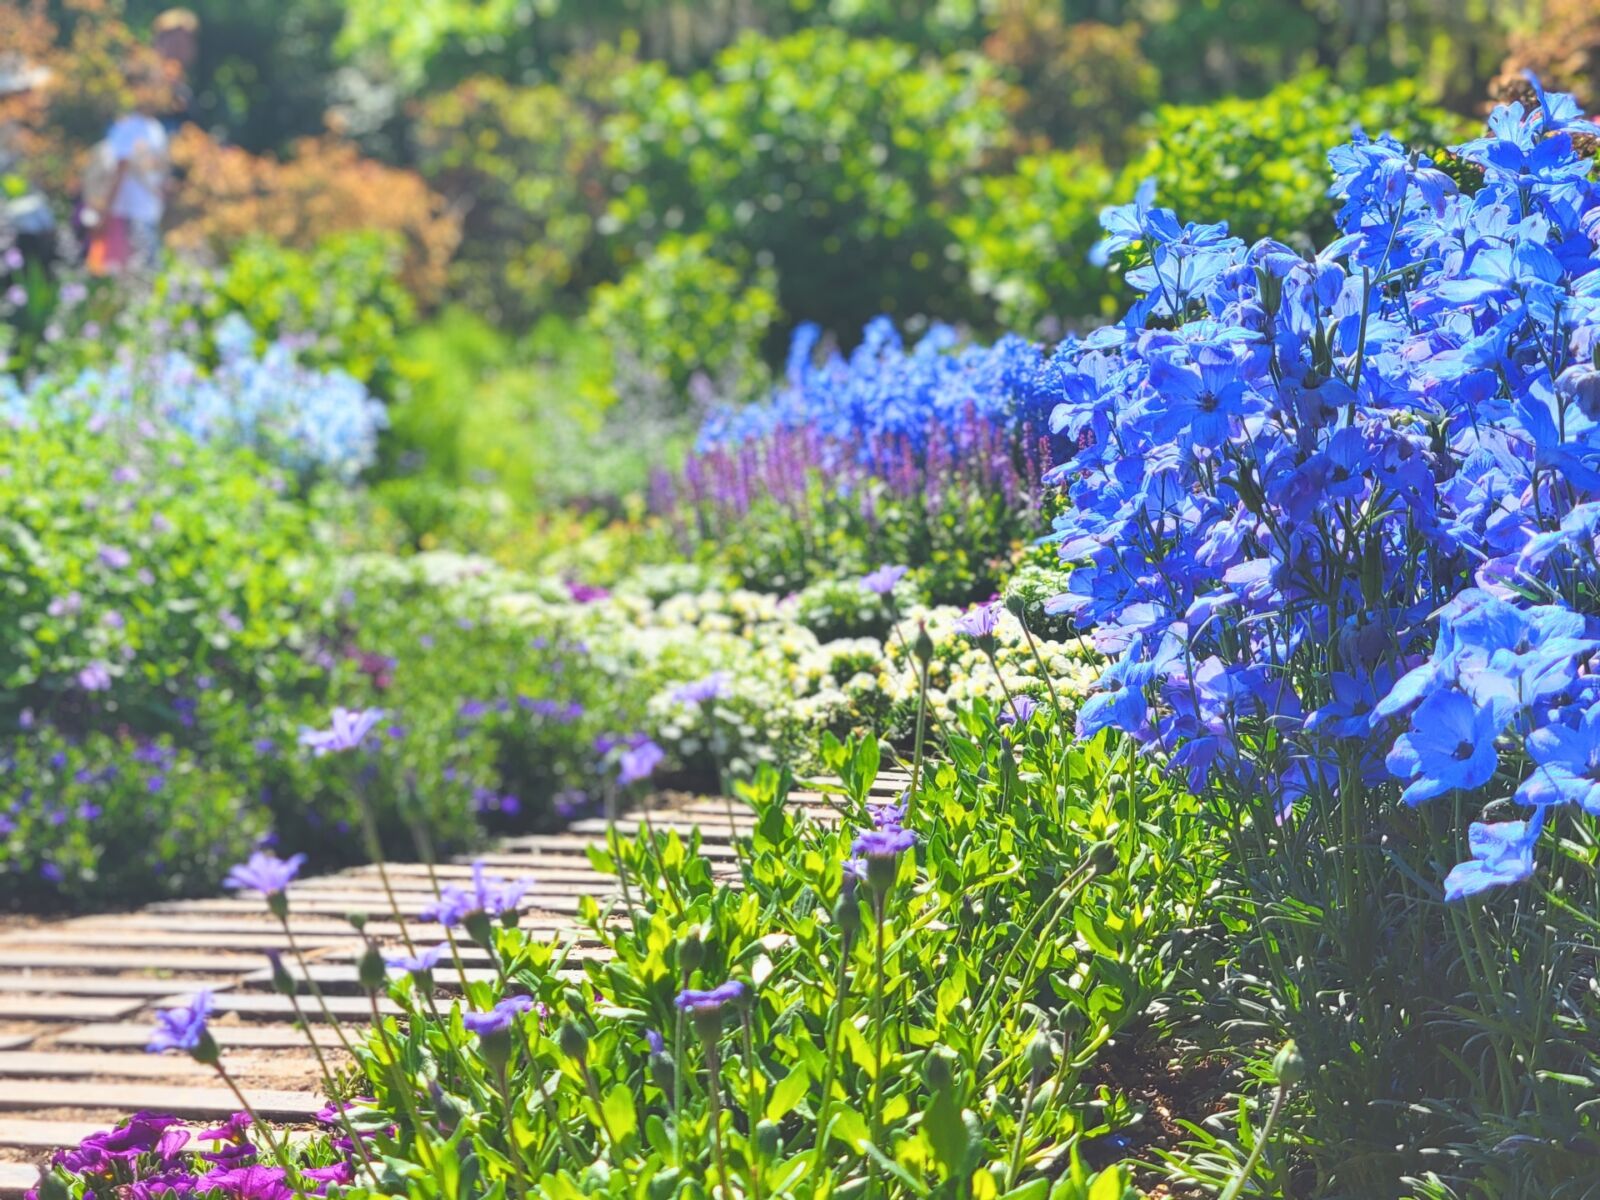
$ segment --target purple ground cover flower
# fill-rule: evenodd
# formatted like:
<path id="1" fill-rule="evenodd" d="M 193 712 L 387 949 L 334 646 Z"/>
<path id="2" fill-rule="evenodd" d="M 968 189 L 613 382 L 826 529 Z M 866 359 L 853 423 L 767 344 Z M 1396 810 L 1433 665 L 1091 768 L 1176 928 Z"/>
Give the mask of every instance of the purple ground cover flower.
<path id="1" fill-rule="evenodd" d="M 102 546 L 97 553 L 98 560 L 105 566 L 114 570 L 121 570 L 131 565 L 132 555 L 124 548 L 113 546 Z"/>
<path id="2" fill-rule="evenodd" d="M 352 710 L 336 706 L 332 711 L 330 728 L 323 730 L 303 729 L 299 737 L 300 745 L 311 748 L 319 756 L 329 753 L 349 751 L 358 748 L 383 717 L 382 709 Z"/>

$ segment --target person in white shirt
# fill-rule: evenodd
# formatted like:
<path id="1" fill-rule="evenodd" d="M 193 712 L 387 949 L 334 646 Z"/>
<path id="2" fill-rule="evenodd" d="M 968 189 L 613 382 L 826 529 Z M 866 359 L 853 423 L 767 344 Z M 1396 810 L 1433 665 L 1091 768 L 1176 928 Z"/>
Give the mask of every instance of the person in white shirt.
<path id="1" fill-rule="evenodd" d="M 96 153 L 111 171 L 101 195 L 93 199 L 85 216 L 87 225 L 105 224 L 108 242 L 124 244 L 113 249 L 105 265 L 111 270 L 154 267 L 160 249 L 160 229 L 171 166 L 167 132 L 146 103 L 137 103 L 135 109 L 114 121 Z M 147 96 L 150 90 L 134 80 L 134 91 L 137 96 Z"/>

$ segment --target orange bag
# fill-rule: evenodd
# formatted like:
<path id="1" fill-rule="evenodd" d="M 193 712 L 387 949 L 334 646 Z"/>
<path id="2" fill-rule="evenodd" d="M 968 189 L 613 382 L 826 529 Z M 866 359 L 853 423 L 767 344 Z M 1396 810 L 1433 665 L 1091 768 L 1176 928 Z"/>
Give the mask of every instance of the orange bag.
<path id="1" fill-rule="evenodd" d="M 104 215 L 100 225 L 91 233 L 85 265 L 91 275 L 104 276 L 120 273 L 130 261 L 131 249 L 128 224 L 125 219 L 117 216 Z"/>

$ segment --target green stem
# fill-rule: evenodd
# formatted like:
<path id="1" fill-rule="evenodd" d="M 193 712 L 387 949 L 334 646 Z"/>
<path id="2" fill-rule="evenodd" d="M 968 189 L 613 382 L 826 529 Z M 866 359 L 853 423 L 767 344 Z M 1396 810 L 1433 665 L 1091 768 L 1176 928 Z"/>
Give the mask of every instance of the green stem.
<path id="1" fill-rule="evenodd" d="M 285 1174 L 285 1179 L 301 1200 L 305 1200 L 305 1191 L 301 1179 L 288 1154 L 286 1135 L 281 1141 L 270 1132 L 270 1128 L 257 1114 L 245 1095 L 220 1062 L 212 1062 L 212 1067 L 232 1093 L 250 1120 L 253 1129 L 257 1129 Z"/>
<path id="2" fill-rule="evenodd" d="M 284 930 L 289 948 L 301 970 L 304 977 L 326 1020 L 334 1031 L 344 1049 L 354 1059 L 355 1052 L 340 1023 L 327 1003 L 324 993 L 313 977 L 308 963 L 292 931 L 286 910 L 280 916 L 280 922 Z M 314 1040 L 314 1032 L 308 1028 L 307 1035 Z"/>
<path id="3" fill-rule="evenodd" d="M 1279 1084 L 1268 1117 L 1241 1170 L 1217 1200 L 1236 1200 L 1246 1183 L 1250 1180 L 1279 1121 L 1287 1098 L 1288 1088 L 1287 1084 Z"/>
<path id="4" fill-rule="evenodd" d="M 828 1141 L 834 1082 L 846 1005 L 848 976 L 847 970 L 851 951 L 851 941 L 847 936 L 841 946 L 834 991 L 834 1001 L 830 1012 L 827 1038 L 828 1046 L 818 1118 L 817 1140 L 814 1148 L 812 1170 L 813 1185 L 812 1196 L 816 1196 L 821 1185 L 822 1163 Z"/>
<path id="5" fill-rule="evenodd" d="M 874 901 L 876 931 L 874 952 L 875 974 L 875 990 L 873 999 L 874 1061 L 875 1067 L 871 1091 L 869 1131 L 873 1147 L 879 1147 L 881 1132 L 882 1079 L 884 1062 L 883 1051 L 885 981 L 885 903 L 883 894 L 875 894 Z M 877 1177 L 876 1158 L 869 1163 L 868 1195 L 873 1193 Z"/>

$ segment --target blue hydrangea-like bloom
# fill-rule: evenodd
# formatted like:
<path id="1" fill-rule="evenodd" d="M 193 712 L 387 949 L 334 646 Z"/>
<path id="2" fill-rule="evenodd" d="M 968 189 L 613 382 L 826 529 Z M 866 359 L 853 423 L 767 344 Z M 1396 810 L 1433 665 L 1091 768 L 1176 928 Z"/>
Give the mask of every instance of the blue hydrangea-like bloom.
<path id="1" fill-rule="evenodd" d="M 161 1053 L 172 1050 L 192 1052 L 202 1047 L 207 1031 L 207 1024 L 213 1003 L 211 991 L 203 989 L 194 994 L 185 1004 L 159 1011 L 156 1015 L 156 1026 L 146 1050 L 151 1053 Z"/>
<path id="2" fill-rule="evenodd" d="M 118 360 L 107 366 L 87 367 L 72 377 L 45 376 L 33 382 L 26 393 L 0 386 L 0 416 L 18 422 L 66 417 L 99 426 L 111 421 L 157 420 L 204 444 L 247 447 L 271 462 L 305 476 L 321 474 L 349 482 L 376 460 L 379 433 L 388 425 L 387 408 L 363 384 L 342 370 L 316 371 L 301 365 L 292 346 L 280 341 L 257 354 L 255 332 L 239 313 L 225 316 L 213 331 L 220 361 L 209 371 L 179 351 Z"/>
<path id="3" fill-rule="evenodd" d="M 729 980 L 709 990 L 683 989 L 675 999 L 676 1007 L 681 1011 L 692 1016 L 706 1016 L 720 1014 L 729 1006 L 737 1004 L 745 998 L 748 988 L 737 980 Z"/>
<path id="4" fill-rule="evenodd" d="M 306 854 L 298 853 L 285 860 L 269 852 L 258 851 L 251 854 L 247 862 L 233 866 L 223 880 L 223 886 L 231 890 L 255 890 L 269 896 L 283 893 L 295 878 L 306 859 Z"/>
<path id="5" fill-rule="evenodd" d="M 351 710 L 336 706 L 332 711 L 330 728 L 323 730 L 303 729 L 299 736 L 300 745 L 313 749 L 319 757 L 328 753 L 343 752 L 358 749 L 384 716 L 382 709 Z"/>
<path id="6" fill-rule="evenodd" d="M 902 565 L 886 565 L 880 567 L 861 578 L 860 587 L 865 591 L 881 596 L 888 596 L 892 594 L 895 587 L 908 573 L 909 568 Z"/>
<path id="7" fill-rule="evenodd" d="M 462 1014 L 463 1025 L 469 1031 L 482 1037 L 503 1034 L 509 1031 L 520 1018 L 533 1010 L 534 1002 L 531 996 L 519 994 L 502 999 L 492 1009 L 485 1011 L 469 1011 Z"/>

